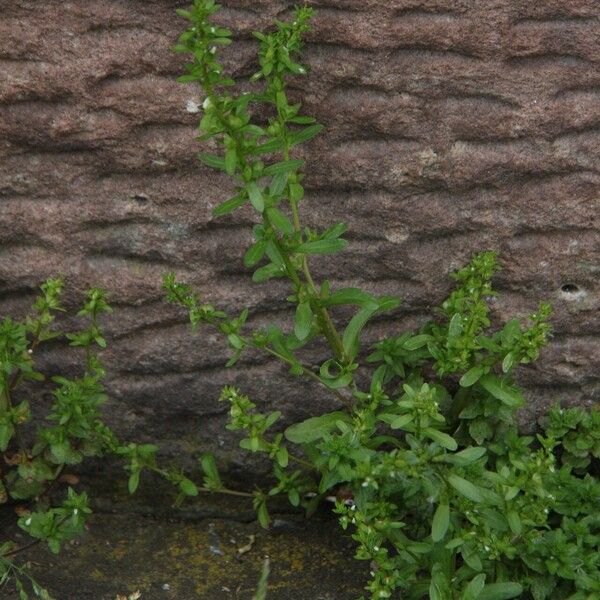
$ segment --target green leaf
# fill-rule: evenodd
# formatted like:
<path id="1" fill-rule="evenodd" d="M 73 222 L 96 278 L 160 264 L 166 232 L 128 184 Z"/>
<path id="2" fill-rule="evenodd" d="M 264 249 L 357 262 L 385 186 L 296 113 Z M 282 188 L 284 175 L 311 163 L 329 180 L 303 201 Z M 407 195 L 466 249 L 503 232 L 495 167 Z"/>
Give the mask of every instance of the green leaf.
<path id="1" fill-rule="evenodd" d="M 300 444 L 304 444 L 313 442 L 323 437 L 335 428 L 338 421 L 349 422 L 351 417 L 346 413 L 339 411 L 329 413 L 316 417 L 312 417 L 302 422 L 292 425 L 285 430 L 284 434 L 287 440 L 293 443 Z"/>
<path id="2" fill-rule="evenodd" d="M 446 454 L 436 457 L 437 461 L 445 462 L 457 465 L 458 466 L 467 466 L 475 462 L 486 454 L 486 448 L 480 447 L 470 447 L 453 454 Z"/>
<path id="3" fill-rule="evenodd" d="M 342 340 L 344 352 L 347 358 L 351 359 L 355 357 L 358 352 L 358 342 L 360 333 L 368 321 L 378 309 L 378 305 L 373 303 L 365 306 L 354 315 L 345 329 Z"/>
<path id="4" fill-rule="evenodd" d="M 209 488 L 215 489 L 219 489 L 223 487 L 216 465 L 214 457 L 211 453 L 204 453 L 200 459 L 201 466 L 205 476 Z"/>
<path id="5" fill-rule="evenodd" d="M 5 451 L 14 433 L 14 425 L 10 422 L 0 423 L 0 451 Z"/>
<path id="6" fill-rule="evenodd" d="M 221 216 L 229 213 L 241 206 L 246 202 L 246 197 L 243 195 L 238 195 L 225 201 L 214 208 L 212 212 L 213 216 Z"/>
<path id="7" fill-rule="evenodd" d="M 478 600 L 481 593 L 485 586 L 486 574 L 482 573 L 474 577 L 465 589 L 461 595 L 460 600 Z"/>
<path id="8" fill-rule="evenodd" d="M 358 288 L 349 287 L 338 290 L 332 294 L 325 300 L 324 304 L 329 305 L 355 305 L 364 306 L 370 303 L 376 303 L 377 301 L 373 295 Z"/>
<path id="9" fill-rule="evenodd" d="M 451 339 L 459 337 L 463 330 L 462 322 L 462 318 L 461 314 L 457 313 L 452 316 L 449 324 L 447 338 Z"/>
<path id="10" fill-rule="evenodd" d="M 270 263 L 257 269 L 254 273 L 252 277 L 253 281 L 258 283 L 263 282 L 273 277 L 280 276 L 283 274 L 281 267 L 272 263 Z"/>
<path id="11" fill-rule="evenodd" d="M 226 162 L 223 158 L 216 155 L 205 153 L 198 153 L 199 160 L 210 167 L 224 171 L 226 171 Z"/>
<path id="12" fill-rule="evenodd" d="M 403 347 L 407 350 L 416 350 L 426 345 L 432 338 L 430 335 L 424 334 L 413 336 L 403 343 Z"/>
<path id="13" fill-rule="evenodd" d="M 514 356 L 512 352 L 509 352 L 504 358 L 502 364 L 502 369 L 504 373 L 507 373 L 512 367 L 514 363 Z"/>
<path id="14" fill-rule="evenodd" d="M 318 240 L 306 242 L 301 244 L 295 248 L 295 251 L 299 253 L 312 254 L 331 254 L 343 250 L 348 244 L 347 240 L 339 239 L 328 240 L 322 239 L 324 240 Z"/>
<path id="15" fill-rule="evenodd" d="M 128 481 L 128 489 L 130 494 L 134 494 L 137 489 L 139 484 L 140 472 L 139 470 L 134 470 L 131 474 Z"/>
<path id="16" fill-rule="evenodd" d="M 253 206 L 259 213 L 263 212 L 265 207 L 263 194 L 255 182 L 251 181 L 246 184 L 246 188 L 250 201 Z"/>
<path id="17" fill-rule="evenodd" d="M 509 510 L 506 515 L 507 521 L 512 532 L 516 534 L 516 535 L 520 535 L 522 531 L 522 523 L 520 518 L 517 512 L 513 510 Z"/>
<path id="18" fill-rule="evenodd" d="M 270 522 L 270 518 L 267 507 L 266 502 L 262 502 L 258 507 L 257 511 L 257 515 L 259 523 L 263 528 L 268 529 Z"/>
<path id="19" fill-rule="evenodd" d="M 294 134 L 290 136 L 290 142 L 292 146 L 301 143 L 305 142 L 313 138 L 321 132 L 324 128 L 321 124 L 316 124 L 311 126 L 307 127 L 299 132 Z"/>
<path id="20" fill-rule="evenodd" d="M 516 408 L 520 407 L 524 404 L 524 400 L 519 390 L 508 385 L 493 374 L 489 374 L 482 377 L 479 382 L 486 391 L 505 404 L 510 407 Z"/>
<path id="21" fill-rule="evenodd" d="M 477 366 L 472 368 L 464 374 L 461 378 L 459 382 L 460 386 L 465 387 L 469 387 L 473 385 L 481 378 L 484 373 L 484 368 Z"/>
<path id="22" fill-rule="evenodd" d="M 383 421 L 389 424 L 391 429 L 401 429 L 413 421 L 415 417 L 413 414 L 408 413 L 403 415 L 391 414 L 379 414 L 378 419 Z"/>
<path id="23" fill-rule="evenodd" d="M 252 152 L 252 154 L 261 154 L 272 153 L 282 149 L 283 147 L 283 141 L 278 138 L 269 141 L 255 148 Z"/>
<path id="24" fill-rule="evenodd" d="M 272 224 L 285 234 L 288 235 L 293 235 L 294 231 L 294 227 L 288 217 L 282 212 L 278 208 L 272 207 L 274 208 L 268 208 L 266 212 L 268 217 Z"/>
<path id="25" fill-rule="evenodd" d="M 438 506 L 434 514 L 432 522 L 432 529 L 431 533 L 432 539 L 436 543 L 442 540 L 445 536 L 449 527 L 450 517 L 450 509 L 448 503 L 440 503 Z"/>
<path id="26" fill-rule="evenodd" d="M 309 302 L 302 302 L 297 305 L 295 314 L 294 327 L 294 332 L 297 338 L 302 341 L 307 338 L 311 330 L 313 314 Z"/>
<path id="27" fill-rule="evenodd" d="M 518 596 L 523 593 L 523 588 L 521 584 L 514 582 L 505 582 L 501 583 L 486 584 L 477 600 L 507 600 Z"/>
<path id="28" fill-rule="evenodd" d="M 451 473 L 448 477 L 448 482 L 463 496 L 474 502 L 482 502 L 485 496 L 481 493 L 481 489 L 461 477 Z"/>
<path id="29" fill-rule="evenodd" d="M 301 160 L 286 160 L 270 165 L 263 169 L 262 175 L 267 176 L 271 176 L 289 172 L 297 170 L 303 167 L 305 161 Z"/>
<path id="30" fill-rule="evenodd" d="M 237 154 L 235 148 L 231 148 L 226 151 L 225 158 L 225 169 L 228 175 L 233 176 L 235 173 L 237 165 Z"/>
<path id="31" fill-rule="evenodd" d="M 267 245 L 267 242 L 264 240 L 259 240 L 259 241 L 251 245 L 248 249 L 244 255 L 243 260 L 245 266 L 249 267 L 253 266 L 261 260 L 265 253 Z"/>
<path id="32" fill-rule="evenodd" d="M 436 442 L 441 446 L 449 450 L 453 451 L 457 449 L 458 445 L 456 441 L 449 435 L 443 432 L 429 427 L 423 428 L 423 433 Z"/>
<path id="33" fill-rule="evenodd" d="M 198 495 L 198 489 L 196 485 L 190 480 L 184 477 L 179 483 L 179 488 L 182 493 L 187 496 L 193 497 Z"/>

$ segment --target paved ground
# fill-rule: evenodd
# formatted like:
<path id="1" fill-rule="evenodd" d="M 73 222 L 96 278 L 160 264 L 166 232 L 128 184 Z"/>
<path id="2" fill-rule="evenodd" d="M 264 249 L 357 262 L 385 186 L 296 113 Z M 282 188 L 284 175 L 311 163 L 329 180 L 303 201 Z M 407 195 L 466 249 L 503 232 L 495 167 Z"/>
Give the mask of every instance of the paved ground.
<path id="1" fill-rule="evenodd" d="M 77 544 L 70 544 L 56 557 L 39 545 L 27 553 L 36 576 L 58 600 L 115 600 L 117 595 L 140 590 L 142 600 L 251 600 L 264 558 L 269 555 L 271 566 L 268 600 L 356 600 L 361 594 L 368 565 L 353 560 L 354 545 L 349 536 L 343 535 L 330 511 L 326 507 L 308 521 L 298 514 L 282 512 L 275 516 L 272 530 L 266 531 L 258 527 L 246 502 L 214 496 L 176 510 L 161 501 L 163 491 L 157 490 L 157 501 L 153 503 L 151 490 L 147 488 L 134 502 L 123 503 L 129 512 L 114 512 L 120 501 L 119 495 L 96 497 L 95 514 L 84 537 Z M 1 600 L 16 598 L 10 586 L 0 591 Z"/>

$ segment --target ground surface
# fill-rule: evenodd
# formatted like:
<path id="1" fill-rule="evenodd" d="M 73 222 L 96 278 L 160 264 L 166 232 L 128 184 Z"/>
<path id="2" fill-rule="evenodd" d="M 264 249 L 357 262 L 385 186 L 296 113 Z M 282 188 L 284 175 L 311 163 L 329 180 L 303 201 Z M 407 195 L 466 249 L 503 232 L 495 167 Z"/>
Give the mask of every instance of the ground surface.
<path id="1" fill-rule="evenodd" d="M 265 555 L 269 556 L 271 567 L 268 600 L 355 600 L 360 596 L 369 565 L 353 560 L 354 544 L 348 535 L 343 535 L 330 511 L 326 507 L 308 521 L 302 515 L 282 512 L 274 516 L 273 527 L 268 532 L 257 526 L 247 501 L 213 496 L 178 509 L 170 507 L 159 498 L 153 505 L 151 490 L 147 489 L 133 503 L 119 504 L 117 497 L 97 496 L 94 501 L 95 514 L 84 537 L 75 544 L 68 544 L 57 557 L 39 545 L 25 555 L 32 562 L 34 574 L 57 600 L 115 600 L 117 595 L 140 590 L 142 600 L 251 600 Z M 4 532 L 6 526 L 13 534 L 12 539 L 24 544 L 28 539 L 12 529 L 13 515 L 7 510 L 0 515 L 0 529 Z M 0 600 L 17 598 L 10 584 L 0 591 Z M 123 505 L 128 512 L 113 512 Z"/>

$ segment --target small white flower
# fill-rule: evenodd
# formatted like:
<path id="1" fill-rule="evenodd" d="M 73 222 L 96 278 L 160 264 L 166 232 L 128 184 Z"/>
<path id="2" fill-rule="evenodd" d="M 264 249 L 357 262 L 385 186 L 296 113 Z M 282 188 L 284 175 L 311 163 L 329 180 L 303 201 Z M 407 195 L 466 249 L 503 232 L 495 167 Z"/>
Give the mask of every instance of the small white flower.
<path id="1" fill-rule="evenodd" d="M 78 508 L 75 508 L 73 512 L 74 515 L 78 515 Z"/>
<path id="2" fill-rule="evenodd" d="M 191 99 L 187 101 L 186 105 L 186 109 L 188 113 L 198 113 L 200 109 L 199 103 Z"/>
<path id="3" fill-rule="evenodd" d="M 25 521 L 26 526 L 29 526 L 31 524 L 32 520 L 33 519 L 29 518 Z"/>
<path id="4" fill-rule="evenodd" d="M 216 28 L 214 26 L 210 28 L 210 31 L 211 33 L 215 33 L 216 32 Z"/>
<path id="5" fill-rule="evenodd" d="M 299 66 L 298 71 L 300 74 L 304 74 L 306 73 L 306 69 L 302 68 L 304 67 L 300 67 Z"/>
<path id="6" fill-rule="evenodd" d="M 202 104 L 202 108 L 205 110 L 206 110 L 212 106 L 212 105 L 211 101 L 209 97 L 206 97 Z"/>
<path id="7" fill-rule="evenodd" d="M 216 46 L 212 46 L 210 49 L 210 53 L 213 54 L 215 54 L 217 49 Z"/>
<path id="8" fill-rule="evenodd" d="M 373 549 L 374 552 L 378 552 L 380 548 L 378 546 L 374 546 Z"/>
<path id="9" fill-rule="evenodd" d="M 490 547 L 486 545 L 485 544 L 484 548 L 486 552 L 489 552 L 490 551 Z"/>
<path id="10" fill-rule="evenodd" d="M 362 486 L 364 488 L 368 487 L 369 484 L 368 481 L 363 481 Z"/>

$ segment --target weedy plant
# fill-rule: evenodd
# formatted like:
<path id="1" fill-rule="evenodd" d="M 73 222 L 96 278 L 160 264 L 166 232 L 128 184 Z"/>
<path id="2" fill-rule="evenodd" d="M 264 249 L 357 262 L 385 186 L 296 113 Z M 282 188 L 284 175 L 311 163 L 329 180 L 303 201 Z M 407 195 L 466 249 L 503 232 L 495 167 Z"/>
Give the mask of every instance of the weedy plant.
<path id="1" fill-rule="evenodd" d="M 33 314 L 21 320 L 5 318 L 0 324 L 0 504 L 12 504 L 20 509 L 19 527 L 34 539 L 21 547 L 10 541 L 0 540 L 0 587 L 13 580 L 20 600 L 26 600 L 31 592 L 45 600 L 50 598 L 48 591 L 33 578 L 25 563 L 18 561 L 22 552 L 38 542 L 44 542 L 53 553 L 58 553 L 62 543 L 81 535 L 90 512 L 86 492 L 78 494 L 70 486 L 60 506 L 53 506 L 49 494 L 68 467 L 80 464 L 85 458 L 113 454 L 125 459 L 130 473 L 129 488 L 132 493 L 137 487 L 141 471 L 145 468 L 158 472 L 178 486 L 181 495 L 193 495 L 197 493 L 195 486 L 176 469 L 162 469 L 155 463 L 156 446 L 121 442 L 102 420 L 100 408 L 106 397 L 102 382 L 105 372 L 96 350 L 107 346 L 99 324 L 100 315 L 112 312 L 104 292 L 98 289 L 90 289 L 78 316 L 89 321 L 85 329 L 71 333 L 61 332 L 55 325 L 55 315 L 61 311 L 61 294 L 64 283 L 59 279 L 49 279 L 41 288 L 41 293 L 33 305 Z M 84 369 L 78 378 L 52 377 L 52 404 L 44 418 L 37 407 L 32 407 L 22 386 L 28 380 L 44 381 L 44 375 L 36 369 L 35 358 L 41 344 L 65 336 L 71 345 L 84 351 Z"/>
<path id="2" fill-rule="evenodd" d="M 490 281 L 498 267 L 494 252 L 480 253 L 453 275 L 455 287 L 435 318 L 419 330 L 382 339 L 366 357 L 360 350 L 360 333 L 370 320 L 397 307 L 399 300 L 353 288 L 334 289 L 328 281 L 316 283 L 308 264 L 315 256 L 336 254 L 346 247 L 342 222 L 317 231 L 302 226 L 299 209 L 304 197 L 302 161 L 293 157 L 294 148 L 316 136 L 323 127 L 300 111 L 301 105 L 290 101 L 286 92 L 288 78 L 308 73 L 298 58 L 313 10 L 298 7 L 289 22 L 277 22 L 275 32 L 254 34 L 259 43 L 256 89 L 237 94 L 218 60 L 217 48 L 230 43 L 230 31 L 209 21 L 219 7 L 211 0 L 195 0 L 192 9 L 177 11 L 192 23 L 174 50 L 194 55 L 181 81 L 198 83 L 205 93 L 199 140 L 214 139 L 223 146 L 223 154 L 198 154 L 201 161 L 232 176 L 236 192 L 213 211 L 218 217 L 249 203 L 259 222 L 253 227 L 254 241 L 244 254 L 244 265 L 254 270 L 252 278 L 257 283 L 278 277 L 289 280 L 293 325 L 288 332 L 273 324 L 254 332 L 246 329 L 247 309 L 234 319 L 200 299 L 189 286 L 168 275 L 164 281 L 168 299 L 187 308 L 194 327 L 204 323 L 219 329 L 232 349 L 231 366 L 248 348 L 258 348 L 286 363 L 292 376 L 310 378 L 331 392 L 340 410 L 310 418 L 279 433 L 271 432 L 281 413 L 262 414 L 244 393 L 227 386 L 220 399 L 230 404 L 230 429 L 243 431 L 242 449 L 266 454 L 273 460 L 276 485 L 268 492 L 254 492 L 254 502 L 261 524 L 269 525 L 267 498 L 285 493 L 293 505 L 312 510 L 324 496 L 336 493 L 340 525 L 350 529 L 358 545 L 356 557 L 371 564 L 371 577 L 366 587 L 371 598 L 490 600 L 514 598 L 600 600 L 600 482 L 591 473 L 600 453 L 600 420 L 598 412 L 553 408 L 536 436 L 519 435 L 516 414 L 526 401 L 513 379 L 514 367 L 535 361 L 550 335 L 550 306 L 544 303 L 523 323 L 514 318 L 499 329 L 491 329 L 489 301 L 495 294 Z M 331 354 L 316 371 L 301 361 L 302 347 L 322 339 Z M 218 490 L 221 484 L 213 459 L 204 456 L 205 488 Z M 357 308 L 343 329 L 339 329 L 330 313 L 345 304 Z"/>
<path id="3" fill-rule="evenodd" d="M 600 483 L 588 470 L 599 454 L 600 424 L 598 413 L 555 408 L 536 437 L 519 435 L 515 413 L 526 403 L 513 379 L 514 367 L 535 361 L 549 336 L 550 306 L 542 303 L 525 324 L 513 318 L 501 328 L 491 330 L 489 301 L 495 294 L 490 281 L 498 267 L 494 252 L 483 252 L 454 274 L 455 287 L 434 320 L 415 331 L 382 339 L 366 357 L 360 350 L 360 333 L 370 320 L 397 307 L 399 300 L 353 288 L 334 289 L 328 281 L 315 282 L 309 264 L 317 255 L 334 255 L 346 247 L 342 222 L 316 231 L 302 226 L 299 209 L 304 197 L 302 161 L 292 156 L 296 147 L 317 135 L 323 128 L 285 93 L 289 77 L 308 73 L 297 59 L 313 10 L 298 7 L 289 22 L 277 22 L 274 32 L 257 34 L 259 66 L 253 91 L 238 92 L 218 61 L 218 48 L 231 42 L 230 31 L 210 22 L 218 7 L 212 0 L 196 0 L 190 10 L 177 11 L 192 23 L 174 50 L 194 56 L 180 81 L 198 83 L 205 93 L 199 140 L 215 139 L 224 148 L 221 154 L 200 153 L 199 160 L 232 176 L 236 192 L 213 211 L 218 217 L 249 203 L 255 211 L 254 241 L 244 254 L 244 265 L 254 270 L 252 278 L 257 283 L 278 277 L 289 280 L 293 325 L 288 332 L 275 325 L 248 332 L 246 310 L 233 319 L 202 300 L 173 274 L 164 278 L 168 299 L 187 308 L 193 327 L 206 323 L 222 332 L 232 350 L 231 365 L 249 348 L 258 348 L 286 363 L 292 376 L 308 377 L 331 392 L 340 410 L 310 418 L 279 433 L 271 432 L 281 413 L 260 414 L 254 402 L 237 389 L 225 387 L 220 399 L 230 404 L 230 429 L 243 431 L 242 449 L 266 454 L 273 460 L 276 485 L 268 492 L 255 492 L 254 502 L 261 524 L 268 526 L 267 498 L 285 493 L 292 504 L 311 510 L 325 495 L 338 494 L 336 509 L 342 528 L 349 528 L 358 545 L 356 557 L 371 564 L 370 598 L 500 600 L 512 598 L 600 600 Z M 322 340 L 331 356 L 316 370 L 302 363 L 303 346 Z M 204 456 L 205 488 L 218 490 L 221 485 L 213 460 Z M 341 330 L 330 314 L 343 304 L 356 307 L 354 315 Z"/>

